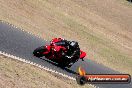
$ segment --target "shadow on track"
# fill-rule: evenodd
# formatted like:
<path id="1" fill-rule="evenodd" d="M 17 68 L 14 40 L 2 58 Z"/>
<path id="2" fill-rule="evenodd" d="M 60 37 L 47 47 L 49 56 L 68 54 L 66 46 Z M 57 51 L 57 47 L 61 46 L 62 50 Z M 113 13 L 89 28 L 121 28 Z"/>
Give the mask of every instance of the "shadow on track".
<path id="1" fill-rule="evenodd" d="M 49 63 L 62 69 L 68 72 L 73 74 L 78 75 L 78 73 L 74 71 L 69 69 L 66 67 L 61 67 L 56 63 L 47 59 L 41 58 L 39 58 Z"/>

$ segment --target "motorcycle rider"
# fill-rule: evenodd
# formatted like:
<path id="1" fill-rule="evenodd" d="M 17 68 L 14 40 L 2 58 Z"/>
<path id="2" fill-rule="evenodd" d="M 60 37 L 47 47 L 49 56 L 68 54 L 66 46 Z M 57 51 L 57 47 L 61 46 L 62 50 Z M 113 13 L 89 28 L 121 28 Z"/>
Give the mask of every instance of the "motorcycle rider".
<path id="1" fill-rule="evenodd" d="M 70 58 L 68 59 L 74 58 L 78 59 L 80 56 L 80 49 L 78 43 L 79 42 L 74 41 L 70 41 L 60 38 L 56 38 L 52 39 L 53 40 L 49 43 L 52 45 L 63 46 L 68 50 L 67 53 L 64 53 L 63 51 L 62 55 L 66 58 Z"/>

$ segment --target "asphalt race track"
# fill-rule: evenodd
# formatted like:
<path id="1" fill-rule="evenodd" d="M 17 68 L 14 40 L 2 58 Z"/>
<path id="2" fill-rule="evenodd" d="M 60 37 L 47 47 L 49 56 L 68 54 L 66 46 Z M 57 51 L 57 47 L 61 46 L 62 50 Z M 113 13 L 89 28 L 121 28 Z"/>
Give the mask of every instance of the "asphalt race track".
<path id="1" fill-rule="evenodd" d="M 0 21 L 0 51 L 3 51 L 10 54 L 17 56 L 21 58 L 24 58 L 31 61 L 44 66 L 57 71 L 61 73 L 68 74 L 66 75 L 72 76 L 74 77 L 75 75 L 70 72 L 69 72 L 58 67 L 46 61 L 39 58 L 34 57 L 32 54 L 33 50 L 38 47 L 46 44 L 47 43 L 46 41 L 32 35 L 23 31 L 22 31 L 18 28 L 16 28 L 12 26 L 7 24 Z M 86 59 L 85 60 L 83 63 L 81 60 L 80 60 L 69 69 L 75 72 L 76 72 L 78 67 L 81 66 L 85 69 L 87 73 L 92 74 L 112 74 L 110 73 L 116 74 L 118 73 L 119 75 L 119 72 L 113 70 L 102 65 L 96 63 L 90 60 Z M 132 88 L 132 83 L 130 84 L 94 84 L 98 87 L 103 88 Z"/>

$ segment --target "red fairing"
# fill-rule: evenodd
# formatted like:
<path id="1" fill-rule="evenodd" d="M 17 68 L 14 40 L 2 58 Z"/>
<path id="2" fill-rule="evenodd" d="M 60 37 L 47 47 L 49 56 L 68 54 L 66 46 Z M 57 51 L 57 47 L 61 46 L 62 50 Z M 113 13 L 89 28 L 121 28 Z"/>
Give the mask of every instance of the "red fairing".
<path id="1" fill-rule="evenodd" d="M 51 46 L 54 46 L 54 50 L 56 51 L 60 51 L 60 49 L 64 50 L 65 52 L 66 48 L 62 46 L 58 46 L 54 43 L 64 40 L 61 38 L 53 38 L 50 43 Z"/>
<path id="2" fill-rule="evenodd" d="M 58 52 L 62 49 L 64 51 L 66 51 L 66 48 L 62 46 L 56 46 L 55 44 L 54 49 L 54 50 Z"/>
<path id="3" fill-rule="evenodd" d="M 60 58 L 62 57 L 61 52 L 61 50 L 65 52 L 67 52 L 66 48 L 62 46 L 58 46 L 56 45 L 52 46 L 50 45 L 46 45 L 45 47 L 45 51 L 42 53 L 47 56 L 46 57 L 46 58 L 51 59 L 58 59 L 62 60 Z"/>
<path id="4" fill-rule="evenodd" d="M 83 59 L 86 55 L 86 53 L 81 50 L 80 51 L 81 55 L 80 53 L 80 59 Z"/>
<path id="5" fill-rule="evenodd" d="M 61 38 L 55 38 L 51 40 L 51 44 L 53 44 L 62 40 L 64 39 Z"/>

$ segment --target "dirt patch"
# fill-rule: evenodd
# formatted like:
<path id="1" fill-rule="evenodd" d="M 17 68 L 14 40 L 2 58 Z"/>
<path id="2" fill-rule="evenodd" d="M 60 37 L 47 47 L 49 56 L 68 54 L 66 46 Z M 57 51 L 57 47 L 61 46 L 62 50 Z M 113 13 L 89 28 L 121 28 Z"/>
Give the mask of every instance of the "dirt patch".
<path id="1" fill-rule="evenodd" d="M 13 60 L 10 58 L 3 56 L 0 55 L 0 61 L 1 59 L 0 64 L 0 88 L 63 88 L 65 85 L 65 88 L 78 88 L 80 87 L 76 82 L 60 76 L 56 74 L 52 74 L 48 72 L 44 71 L 44 70 L 34 66 L 27 64 L 24 63 L 16 60 Z M 81 88 L 92 88 L 91 86 L 87 85 L 86 85 Z"/>

